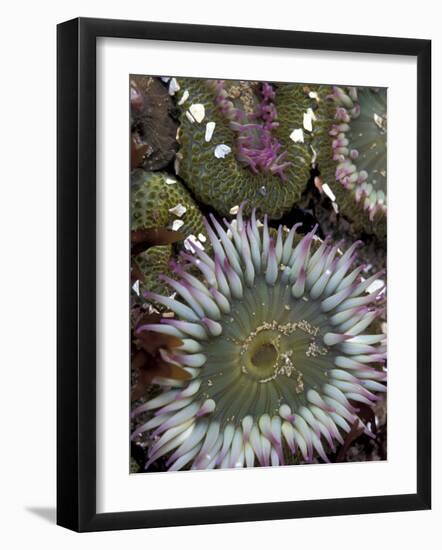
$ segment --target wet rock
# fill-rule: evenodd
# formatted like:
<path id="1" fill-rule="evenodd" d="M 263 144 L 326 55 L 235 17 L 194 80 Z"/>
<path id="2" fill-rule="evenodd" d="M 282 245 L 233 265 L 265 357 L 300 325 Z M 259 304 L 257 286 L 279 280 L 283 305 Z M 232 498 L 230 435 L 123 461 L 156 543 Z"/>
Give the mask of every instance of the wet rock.
<path id="1" fill-rule="evenodd" d="M 130 84 L 131 126 L 131 169 L 142 167 L 146 170 L 158 170 L 168 165 L 175 155 L 177 147 L 176 136 L 178 125 L 176 117 L 174 102 L 169 94 L 168 89 L 159 79 L 153 77 L 139 76 L 132 76 Z"/>

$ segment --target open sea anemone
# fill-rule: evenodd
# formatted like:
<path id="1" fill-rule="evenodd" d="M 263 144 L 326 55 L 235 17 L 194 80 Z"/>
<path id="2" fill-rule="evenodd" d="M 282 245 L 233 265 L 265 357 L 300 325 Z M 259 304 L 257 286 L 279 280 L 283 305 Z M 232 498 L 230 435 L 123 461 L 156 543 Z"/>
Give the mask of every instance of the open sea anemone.
<path id="1" fill-rule="evenodd" d="M 149 419 L 134 430 L 133 440 L 147 431 L 149 440 L 147 468 L 159 458 L 164 456 L 169 470 L 267 466 L 298 462 L 327 461 L 354 426 L 372 436 L 371 428 L 358 415 L 358 404 L 373 405 L 379 397 L 374 392 L 386 392 L 384 365 L 386 358 L 385 334 L 365 334 L 382 311 L 383 289 L 369 290 L 379 273 L 365 280 L 360 277 L 363 266 L 354 267 L 358 242 L 341 254 L 338 245 L 316 239 L 314 229 L 302 237 L 296 234 L 299 223 L 287 231 L 281 225 L 273 236 L 266 219 L 261 224 L 253 211 L 250 221 L 244 219 L 241 206 L 233 222 L 225 221 L 226 229 L 213 217 L 205 226 L 213 248 L 213 258 L 197 246 L 191 254 L 183 254 L 184 264 L 174 264 L 175 278 L 162 277 L 182 301 L 146 291 L 146 298 L 167 307 L 176 316 L 161 319 L 159 323 L 140 326 L 138 331 L 151 331 L 173 336 L 183 341 L 181 347 L 163 351 L 163 359 L 186 369 L 193 378 L 187 382 L 155 379 L 162 388 L 160 393 L 134 410 L 133 416 L 148 412 Z M 204 282 L 188 272 L 187 266 L 201 270 Z"/>

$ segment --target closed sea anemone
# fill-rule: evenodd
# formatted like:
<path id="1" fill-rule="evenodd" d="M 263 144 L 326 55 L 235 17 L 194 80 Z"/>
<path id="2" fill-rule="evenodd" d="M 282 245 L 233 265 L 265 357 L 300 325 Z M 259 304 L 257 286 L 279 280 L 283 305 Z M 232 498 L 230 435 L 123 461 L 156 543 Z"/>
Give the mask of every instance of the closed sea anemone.
<path id="1" fill-rule="evenodd" d="M 170 260 L 174 255 L 174 243 L 178 248 L 180 240 L 204 234 L 204 226 L 199 208 L 183 184 L 174 177 L 165 172 L 147 172 L 139 168 L 131 173 L 131 190 L 130 199 L 132 240 L 132 276 L 134 281 L 139 280 L 142 289 L 151 290 L 162 293 L 166 288 L 159 278 L 160 273 L 168 273 Z"/>
<path id="2" fill-rule="evenodd" d="M 358 406 L 372 406 L 378 399 L 376 392 L 386 392 L 384 364 L 386 357 L 385 334 L 367 333 L 382 310 L 383 289 L 371 290 L 380 273 L 361 279 L 362 265 L 355 267 L 357 242 L 341 253 L 338 245 L 315 238 L 315 229 L 302 236 L 297 234 L 299 223 L 288 231 L 281 226 L 276 231 L 269 229 L 266 216 L 261 224 L 253 211 L 250 220 L 244 219 L 241 206 L 234 221 L 224 221 L 226 229 L 213 217 L 205 226 L 213 248 L 212 257 L 199 247 L 183 255 L 183 263 L 173 265 L 175 280 L 167 276 L 161 277 L 176 293 L 176 299 L 148 292 L 145 297 L 166 307 L 175 314 L 158 322 L 140 326 L 137 330 L 156 332 L 179 338 L 183 345 L 162 352 L 166 361 L 184 368 L 192 377 L 189 381 L 155 380 L 161 387 L 160 393 L 134 410 L 133 417 L 147 412 L 148 420 L 137 427 L 132 436 L 135 440 L 147 431 L 149 442 L 147 468 L 162 456 L 170 470 L 248 467 L 328 460 L 354 426 L 373 436 L 371 428 L 358 415 Z M 189 273 L 187 267 L 200 269 L 201 279 Z"/>
<path id="3" fill-rule="evenodd" d="M 181 110 L 180 127 L 178 139 L 180 146 L 175 163 L 176 172 L 186 183 L 198 201 L 210 206 L 222 215 L 228 215 L 232 207 L 247 200 L 246 213 L 250 213 L 249 206 L 254 205 L 259 212 L 264 212 L 272 219 L 278 219 L 292 208 L 295 202 L 299 200 L 310 178 L 312 152 L 309 143 L 309 131 L 303 132 L 305 115 L 309 119 L 312 101 L 305 93 L 303 86 L 298 84 L 286 84 L 274 85 L 254 82 L 192 79 L 179 79 L 180 90 L 177 94 L 178 104 Z"/>
<path id="4" fill-rule="evenodd" d="M 364 209 L 368 211 L 369 216 L 372 221 L 376 213 L 386 211 L 386 175 L 387 153 L 386 146 L 387 126 L 386 89 L 363 88 L 359 90 L 353 87 L 348 89 L 347 93 L 340 88 L 335 87 L 332 95 L 338 106 L 335 114 L 336 122 L 332 127 L 330 133 L 334 138 L 332 144 L 334 153 L 333 158 L 339 162 L 336 172 L 336 179 L 346 188 L 354 189 L 356 200 L 362 201 Z"/>
<path id="5" fill-rule="evenodd" d="M 374 232 L 381 236 L 385 236 L 385 218 L 387 204 L 387 89 L 365 87 L 361 88 L 351 87 L 318 87 L 319 92 L 317 144 L 320 171 L 323 180 L 331 185 L 338 198 L 338 203 L 345 213 L 369 233 Z M 335 180 L 339 183 L 338 188 L 334 184 Z"/>

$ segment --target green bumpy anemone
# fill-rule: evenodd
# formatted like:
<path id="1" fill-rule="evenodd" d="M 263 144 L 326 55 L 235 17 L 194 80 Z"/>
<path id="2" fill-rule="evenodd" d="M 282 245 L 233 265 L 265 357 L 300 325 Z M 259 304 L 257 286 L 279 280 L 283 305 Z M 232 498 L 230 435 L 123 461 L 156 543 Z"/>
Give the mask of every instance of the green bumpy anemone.
<path id="1" fill-rule="evenodd" d="M 147 172 L 143 170 L 136 170 L 132 173 L 131 186 L 131 230 L 158 228 L 165 228 L 180 231 L 187 238 L 194 242 L 198 242 L 199 238 L 205 241 L 205 231 L 202 216 L 197 205 L 183 185 L 174 177 L 164 172 Z M 172 244 L 154 246 L 134 256 L 133 262 L 143 277 L 142 286 L 147 290 L 158 291 L 164 291 L 165 287 L 158 278 L 161 273 L 167 273 L 169 269 L 169 264 L 173 251 Z"/>
<path id="2" fill-rule="evenodd" d="M 180 147 L 176 161 L 177 172 L 199 201 L 211 206 L 222 215 L 227 215 L 232 208 L 247 200 L 246 215 L 254 207 L 261 213 L 266 213 L 270 219 L 278 219 L 298 201 L 310 177 L 312 155 L 308 122 L 313 102 L 303 86 L 298 84 L 276 84 L 228 81 L 189 79 L 178 79 L 177 103 L 181 109 L 179 139 Z"/>
<path id="3" fill-rule="evenodd" d="M 329 185 L 336 197 L 336 202 L 341 210 L 354 224 L 357 229 L 376 234 L 379 237 L 385 237 L 386 232 L 387 188 L 387 94 L 386 89 L 320 86 L 316 88 L 317 98 L 313 136 L 313 146 L 317 154 L 317 162 L 321 175 L 322 182 Z"/>

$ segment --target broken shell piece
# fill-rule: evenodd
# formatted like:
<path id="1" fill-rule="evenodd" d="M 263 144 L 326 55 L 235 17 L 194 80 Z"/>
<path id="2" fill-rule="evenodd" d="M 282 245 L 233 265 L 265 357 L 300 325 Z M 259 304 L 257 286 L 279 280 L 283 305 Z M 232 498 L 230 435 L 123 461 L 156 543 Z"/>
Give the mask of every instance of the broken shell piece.
<path id="1" fill-rule="evenodd" d="M 184 225 L 184 221 L 179 219 L 174 220 L 174 221 L 172 225 L 172 230 L 177 231 Z"/>
<path id="2" fill-rule="evenodd" d="M 205 116 L 205 109 L 203 104 L 193 104 L 189 107 L 189 111 L 195 120 L 199 123 L 201 123 Z"/>
<path id="3" fill-rule="evenodd" d="M 367 293 L 372 293 L 378 290 L 383 288 L 385 285 L 384 281 L 380 279 L 376 279 L 366 290 Z"/>
<path id="4" fill-rule="evenodd" d="M 215 122 L 208 122 L 206 125 L 205 137 L 205 141 L 209 143 L 212 137 L 216 124 Z"/>
<path id="5" fill-rule="evenodd" d="M 183 105 L 186 100 L 187 100 L 189 96 L 189 91 L 187 89 L 183 92 L 182 96 L 178 102 L 178 105 Z"/>
<path id="6" fill-rule="evenodd" d="M 194 117 L 192 115 L 189 111 L 186 111 L 185 114 L 188 120 L 192 123 L 196 122 L 195 121 Z"/>
<path id="7" fill-rule="evenodd" d="M 303 125 L 304 129 L 310 132 L 312 132 L 313 128 L 313 120 L 316 120 L 315 114 L 311 108 L 308 108 L 306 113 L 303 114 Z"/>
<path id="8" fill-rule="evenodd" d="M 216 158 L 220 158 L 221 159 L 223 158 L 231 152 L 231 148 L 228 145 L 222 144 L 215 146 L 214 154 Z"/>
<path id="9" fill-rule="evenodd" d="M 374 113 L 373 116 L 375 124 L 382 130 L 385 130 L 386 128 L 386 119 L 376 113 Z"/>
<path id="10" fill-rule="evenodd" d="M 168 179 L 167 177 L 165 181 L 166 183 L 166 184 L 170 185 L 178 183 L 177 182 L 177 180 L 173 178 L 168 177 Z"/>
<path id="11" fill-rule="evenodd" d="M 322 189 L 325 194 L 328 196 L 333 203 L 336 199 L 336 197 L 331 189 L 328 184 L 327 185 L 326 183 L 322 185 Z"/>
<path id="12" fill-rule="evenodd" d="M 184 215 L 187 210 L 187 208 L 180 203 L 178 204 L 172 208 L 169 209 L 169 212 L 173 213 L 175 215 L 180 218 Z"/>
<path id="13" fill-rule="evenodd" d="M 176 92 L 179 91 L 180 87 L 176 79 L 177 78 L 172 78 L 169 83 L 169 93 L 171 96 L 175 95 Z"/>
<path id="14" fill-rule="evenodd" d="M 235 215 L 237 214 L 239 210 L 239 206 L 237 205 L 236 205 L 232 207 L 229 212 L 231 215 Z"/>
<path id="15" fill-rule="evenodd" d="M 140 286 L 140 282 L 138 279 L 132 286 L 132 288 L 134 291 L 138 296 L 140 295 L 140 291 L 139 286 Z"/>
<path id="16" fill-rule="evenodd" d="M 195 236 L 196 235 L 190 234 L 184 241 L 184 246 L 186 250 L 192 251 L 196 249 L 197 247 L 203 250 L 204 250 L 204 247 L 200 241 L 199 242 Z"/>
<path id="17" fill-rule="evenodd" d="M 315 167 L 316 166 L 317 154 L 316 150 L 310 144 L 310 148 L 312 152 L 312 158 L 311 162 L 313 167 Z"/>
<path id="18" fill-rule="evenodd" d="M 289 137 L 290 137 L 291 140 L 296 143 L 302 142 L 303 144 L 304 140 L 304 134 L 302 128 L 298 128 L 293 130 Z"/>

